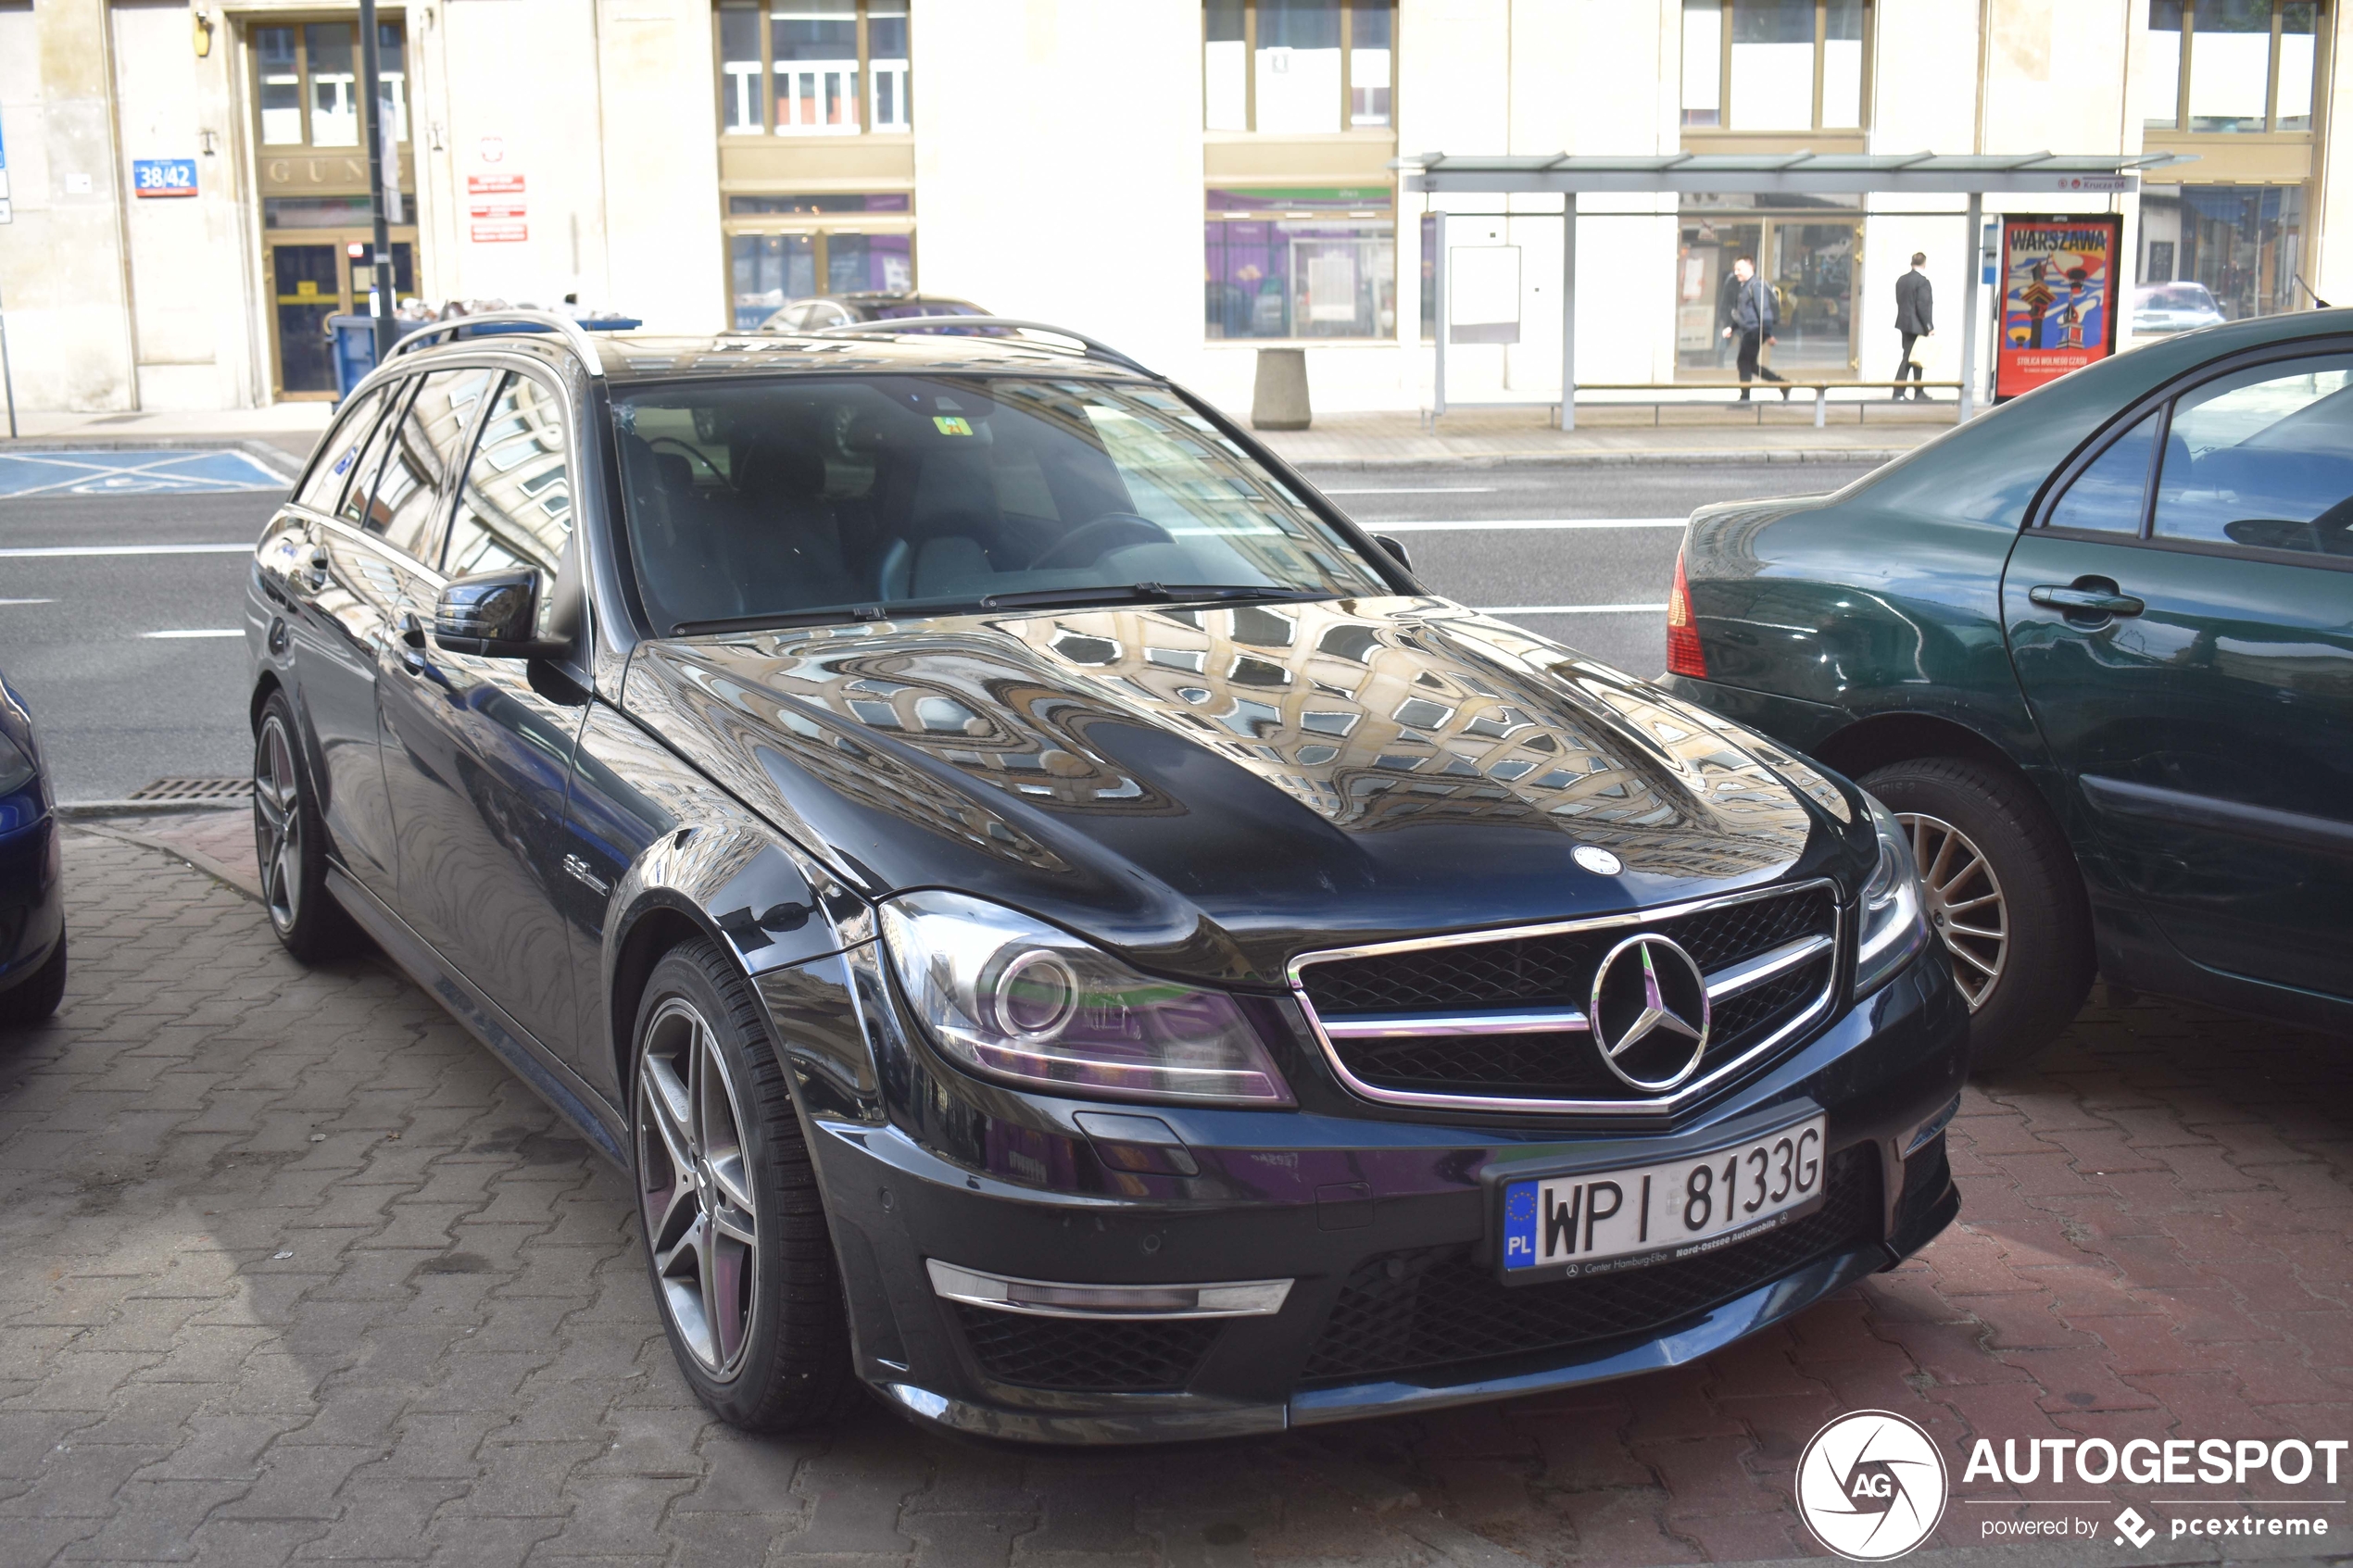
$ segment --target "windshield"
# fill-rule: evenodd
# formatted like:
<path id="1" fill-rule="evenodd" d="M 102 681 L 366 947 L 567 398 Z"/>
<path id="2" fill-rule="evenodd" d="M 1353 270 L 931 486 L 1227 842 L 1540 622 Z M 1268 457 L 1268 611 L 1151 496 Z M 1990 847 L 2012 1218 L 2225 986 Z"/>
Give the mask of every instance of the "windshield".
<path id="1" fill-rule="evenodd" d="M 866 379 L 783 379 L 652 388 L 618 399 L 615 410 L 633 552 L 647 608 L 660 632 L 997 608 L 1010 596 L 1063 605 L 1189 596 L 1210 597 L 1334 597 L 1390 593 L 1379 573 L 1274 477 L 1170 392 L 1135 383 L 1022 377 L 893 376 Z"/>

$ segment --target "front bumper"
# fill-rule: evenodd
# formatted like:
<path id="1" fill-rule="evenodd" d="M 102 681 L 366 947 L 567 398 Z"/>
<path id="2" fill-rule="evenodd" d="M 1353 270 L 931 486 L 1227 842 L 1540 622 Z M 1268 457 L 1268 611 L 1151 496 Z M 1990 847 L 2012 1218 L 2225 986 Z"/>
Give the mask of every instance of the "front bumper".
<path id="1" fill-rule="evenodd" d="M 1308 1097 L 1294 1111 L 1198 1111 L 1139 1105 L 1182 1140 L 1178 1151 L 1090 1142 L 1074 1118 L 1091 1108 L 925 1072 L 926 1058 L 873 987 L 862 987 L 887 1115 L 832 1115 L 805 1092 L 813 1147 L 846 1277 L 860 1374 L 912 1416 L 980 1436 L 1050 1443 L 1149 1442 L 1235 1436 L 1527 1395 L 1689 1362 L 1784 1318 L 1926 1245 L 1958 1211 L 1935 1118 L 1957 1098 L 1966 1069 L 1967 1011 L 1942 966 L 1916 963 L 1766 1068 L 1663 1127 L 1479 1124 L 1376 1113 Z M 1585 1280 L 1504 1287 L 1489 1261 L 1492 1219 L 1480 1172 L 1500 1157 L 1542 1156 L 1603 1169 L 1693 1155 L 1818 1111 L 1828 1116 L 1831 1197 L 1818 1215 L 1713 1254 Z M 934 1278 L 961 1269 L 1022 1280 L 1111 1286 L 1290 1280 L 1278 1310 L 1249 1316 L 1091 1319 L 1018 1312 L 941 1296 Z"/>

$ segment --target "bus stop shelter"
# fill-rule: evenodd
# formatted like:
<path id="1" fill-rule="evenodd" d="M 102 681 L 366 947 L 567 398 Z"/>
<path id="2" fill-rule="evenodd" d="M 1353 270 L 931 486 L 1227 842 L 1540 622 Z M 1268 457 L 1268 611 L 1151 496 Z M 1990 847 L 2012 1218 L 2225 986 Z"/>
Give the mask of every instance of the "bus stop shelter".
<path id="1" fill-rule="evenodd" d="M 1574 429 L 1576 403 L 1575 341 L 1578 201 L 1583 193 L 1796 195 L 1966 194 L 1966 257 L 1959 415 L 1967 420 L 1973 405 L 1984 194 L 2111 195 L 2135 193 L 2144 170 L 2186 160 L 2182 155 L 2029 155 L 1702 154 L 1685 153 L 1653 156 L 1576 155 L 1497 157 L 1431 154 L 1399 160 L 1405 190 L 1431 194 L 1559 194 L 1564 237 L 1560 429 Z M 1450 309 L 1446 210 L 1433 207 L 1435 256 L 1431 284 L 1437 295 L 1434 414 L 1445 413 Z M 2124 279 L 2116 282 L 2120 307 Z"/>

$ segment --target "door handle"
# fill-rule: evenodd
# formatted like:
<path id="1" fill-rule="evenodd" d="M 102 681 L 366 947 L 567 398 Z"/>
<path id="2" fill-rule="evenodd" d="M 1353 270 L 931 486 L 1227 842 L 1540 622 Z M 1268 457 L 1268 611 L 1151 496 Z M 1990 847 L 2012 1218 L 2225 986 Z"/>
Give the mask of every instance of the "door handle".
<path id="1" fill-rule="evenodd" d="M 2146 608 L 2144 599 L 2121 593 L 2113 587 L 2045 584 L 2032 587 L 2029 593 L 2030 601 L 2038 606 L 2061 609 L 2070 616 L 2129 617 L 2140 615 Z"/>
<path id="2" fill-rule="evenodd" d="M 311 586 L 314 590 L 325 588 L 330 573 L 333 560 L 325 545 L 313 544 L 308 558 L 308 571 Z"/>
<path id="3" fill-rule="evenodd" d="M 414 611 L 401 610 L 396 618 L 395 628 L 399 642 L 403 645 L 399 659 L 402 667 L 409 674 L 422 676 L 428 672 L 431 664 L 425 655 L 426 634 L 424 623 Z"/>

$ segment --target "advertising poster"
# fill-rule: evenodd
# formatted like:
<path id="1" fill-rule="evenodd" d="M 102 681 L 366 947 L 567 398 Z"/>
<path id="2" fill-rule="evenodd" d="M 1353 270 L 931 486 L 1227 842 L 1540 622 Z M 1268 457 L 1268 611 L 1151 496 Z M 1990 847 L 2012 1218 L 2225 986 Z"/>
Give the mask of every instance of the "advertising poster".
<path id="1" fill-rule="evenodd" d="M 2002 220 L 2001 252 L 2003 263 L 2000 327 L 1996 346 L 1995 401 L 2016 396 L 2113 352 L 2117 282 L 2115 265 L 2120 242 L 2121 218 L 2111 213 L 2067 216 L 2006 216 Z"/>

